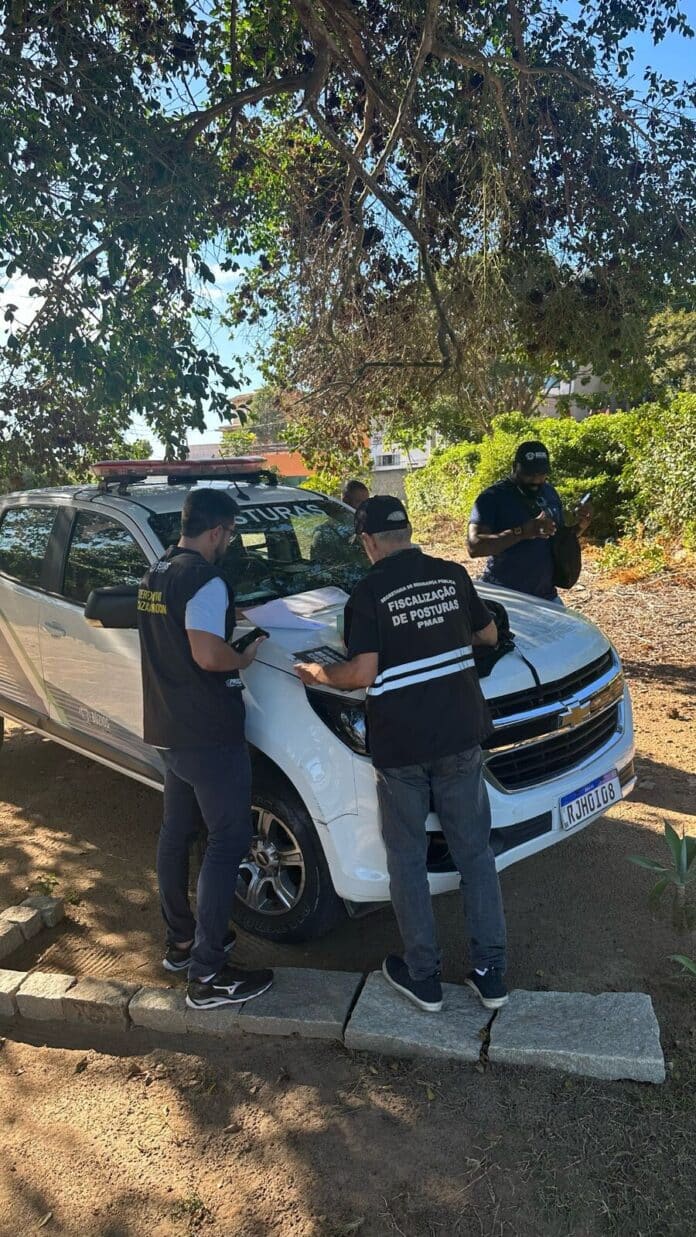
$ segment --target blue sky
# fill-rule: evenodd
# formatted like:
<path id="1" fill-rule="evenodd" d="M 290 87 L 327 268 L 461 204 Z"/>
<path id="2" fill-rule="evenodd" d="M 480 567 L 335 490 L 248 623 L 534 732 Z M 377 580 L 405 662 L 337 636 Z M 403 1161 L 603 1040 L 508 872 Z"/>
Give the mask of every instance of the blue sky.
<path id="1" fill-rule="evenodd" d="M 683 80 L 696 77 L 696 39 L 687 39 L 674 34 L 670 34 L 656 47 L 647 35 L 634 35 L 626 41 L 634 49 L 635 55 L 631 75 L 633 88 L 640 93 L 644 71 L 648 66 L 666 77 Z M 251 352 L 260 350 L 260 343 L 252 336 L 232 335 L 221 327 L 207 336 L 214 344 L 224 361 L 233 366 Z M 190 431 L 189 442 L 196 443 L 216 440 L 219 423 L 217 416 L 210 416 L 205 433 Z M 243 390 L 252 390 L 262 383 L 258 368 L 253 360 L 245 362 L 244 373 L 246 380 Z M 213 293 L 214 300 L 221 300 L 235 277 L 221 272 L 217 266 L 218 282 Z M 691 26 L 696 29 L 696 0 L 689 0 L 681 6 Z M 135 432 L 152 438 L 144 424 L 133 425 Z M 567 8 L 576 8 L 575 3 Z"/>

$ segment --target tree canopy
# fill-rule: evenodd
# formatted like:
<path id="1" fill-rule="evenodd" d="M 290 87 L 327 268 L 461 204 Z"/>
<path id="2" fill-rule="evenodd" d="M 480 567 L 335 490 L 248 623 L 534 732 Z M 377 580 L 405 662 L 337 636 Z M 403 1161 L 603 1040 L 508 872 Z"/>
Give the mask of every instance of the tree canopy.
<path id="1" fill-rule="evenodd" d="M 523 375 L 568 361 L 608 372 L 631 361 L 651 314 L 694 283 L 695 89 L 649 72 L 638 84 L 631 78 L 631 35 L 647 31 L 657 43 L 671 33 L 692 34 L 676 0 L 581 0 L 570 12 L 542 0 L 208 0 L 199 6 L 179 0 L 6 0 L 0 47 L 0 267 L 7 283 L 0 408 L 6 469 L 31 462 L 78 461 L 124 432 L 136 412 L 174 454 L 182 450 L 188 425 L 202 428 L 208 408 L 227 417 L 229 392 L 240 381 L 205 336 L 222 304 L 215 276 L 235 281 L 223 321 L 232 329 L 251 329 L 271 379 L 290 390 L 316 444 L 352 445 L 369 415 L 406 415 L 418 403 L 460 396 L 484 358 Z"/>

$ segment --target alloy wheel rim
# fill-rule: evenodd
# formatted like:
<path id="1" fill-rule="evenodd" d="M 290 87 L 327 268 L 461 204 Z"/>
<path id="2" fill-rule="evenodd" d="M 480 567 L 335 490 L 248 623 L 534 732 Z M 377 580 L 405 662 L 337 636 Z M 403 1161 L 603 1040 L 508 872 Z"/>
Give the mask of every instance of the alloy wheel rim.
<path id="1" fill-rule="evenodd" d="M 268 809 L 253 805 L 252 812 L 254 835 L 249 853 L 240 866 L 236 893 L 239 900 L 249 909 L 267 916 L 286 915 L 298 905 L 304 891 L 306 879 L 305 864 L 300 845 L 291 828 L 278 814 Z"/>

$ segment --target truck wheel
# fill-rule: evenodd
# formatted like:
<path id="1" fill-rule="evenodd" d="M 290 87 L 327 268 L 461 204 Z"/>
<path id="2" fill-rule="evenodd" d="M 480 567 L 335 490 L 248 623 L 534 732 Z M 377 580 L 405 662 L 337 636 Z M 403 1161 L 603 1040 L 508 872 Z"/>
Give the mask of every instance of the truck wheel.
<path id="1" fill-rule="evenodd" d="M 232 914 L 233 921 L 241 928 L 254 935 L 279 942 L 298 943 L 316 938 L 328 932 L 345 913 L 343 902 L 335 893 L 326 862 L 311 819 L 304 806 L 290 788 L 281 781 L 268 782 L 264 781 L 264 789 L 252 791 L 252 814 L 254 826 L 254 838 L 249 855 L 241 865 Z"/>

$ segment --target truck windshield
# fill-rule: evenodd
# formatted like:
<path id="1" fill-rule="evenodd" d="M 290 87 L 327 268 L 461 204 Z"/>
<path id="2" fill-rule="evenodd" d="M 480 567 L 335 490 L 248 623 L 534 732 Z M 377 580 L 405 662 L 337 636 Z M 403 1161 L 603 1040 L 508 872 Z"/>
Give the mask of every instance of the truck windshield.
<path id="1" fill-rule="evenodd" d="M 311 498 L 306 501 L 298 500 L 242 506 L 236 520 L 235 533 L 220 568 L 232 587 L 237 605 L 269 600 L 327 586 L 337 586 L 349 592 L 368 569 L 369 563 L 361 546 L 352 544 L 354 527 L 352 513 L 331 499 Z M 176 542 L 179 537 L 180 514 L 179 510 L 152 514 L 149 521 L 164 548 Z"/>

